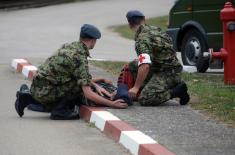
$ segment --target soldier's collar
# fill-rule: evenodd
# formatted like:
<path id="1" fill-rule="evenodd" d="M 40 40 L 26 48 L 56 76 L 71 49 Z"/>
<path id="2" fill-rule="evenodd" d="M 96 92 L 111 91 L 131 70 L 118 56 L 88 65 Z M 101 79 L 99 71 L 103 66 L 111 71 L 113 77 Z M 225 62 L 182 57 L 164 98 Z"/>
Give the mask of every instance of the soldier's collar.
<path id="1" fill-rule="evenodd" d="M 136 40 L 137 39 L 139 34 L 140 34 L 146 25 L 141 25 L 138 29 L 135 35 L 135 42 Z"/>
<path id="2" fill-rule="evenodd" d="M 85 53 L 87 57 L 91 57 L 90 54 L 88 47 L 82 42 L 81 43 L 85 51 Z"/>

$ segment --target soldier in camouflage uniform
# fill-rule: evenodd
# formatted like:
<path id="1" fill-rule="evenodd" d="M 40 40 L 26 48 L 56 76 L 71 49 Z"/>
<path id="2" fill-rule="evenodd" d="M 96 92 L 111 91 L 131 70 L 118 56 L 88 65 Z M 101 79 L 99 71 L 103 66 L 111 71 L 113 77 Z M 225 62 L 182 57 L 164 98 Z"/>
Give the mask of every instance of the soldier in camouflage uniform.
<path id="1" fill-rule="evenodd" d="M 104 79 L 93 79 L 89 72 L 87 56 L 88 58 L 90 56 L 89 49 L 93 49 L 96 43 L 96 40 L 101 37 L 100 31 L 95 27 L 88 24 L 82 25 L 80 36 L 80 41 L 74 42 L 70 44 L 66 44 L 61 47 L 55 54 L 47 59 L 38 69 L 38 71 L 34 77 L 30 90 L 31 93 L 27 93 L 27 86 L 24 85 L 18 93 L 17 98 L 15 105 L 17 113 L 22 117 L 24 113 L 24 108 L 30 104 L 41 104 L 47 109 L 51 112 L 51 119 L 78 119 L 79 115 L 73 111 L 74 106 L 82 102 L 84 98 L 92 101 L 97 104 L 101 104 L 112 107 L 117 108 L 126 108 L 128 104 L 119 99 L 115 101 L 109 100 L 101 96 L 111 97 L 110 93 L 95 83 L 98 82 L 109 82 Z M 91 87 L 95 88 L 100 95 L 92 91 Z"/>
<path id="2" fill-rule="evenodd" d="M 140 104 L 144 106 L 155 106 L 177 97 L 180 98 L 180 104 L 184 105 L 188 103 L 190 98 L 187 92 L 187 88 L 186 84 L 182 80 L 180 74 L 182 70 L 182 67 L 177 58 L 176 53 L 173 49 L 171 38 L 164 32 L 163 33 L 159 27 L 150 26 L 145 24 L 145 17 L 140 11 L 134 10 L 127 13 L 127 18 L 130 28 L 136 32 L 135 39 L 135 44 L 136 52 L 138 56 L 138 60 L 134 60 L 129 64 L 129 68 L 133 75 L 135 80 L 134 86 L 129 90 L 129 94 L 132 98 L 136 98 L 137 94 L 141 91 L 141 93 L 138 99 Z"/>

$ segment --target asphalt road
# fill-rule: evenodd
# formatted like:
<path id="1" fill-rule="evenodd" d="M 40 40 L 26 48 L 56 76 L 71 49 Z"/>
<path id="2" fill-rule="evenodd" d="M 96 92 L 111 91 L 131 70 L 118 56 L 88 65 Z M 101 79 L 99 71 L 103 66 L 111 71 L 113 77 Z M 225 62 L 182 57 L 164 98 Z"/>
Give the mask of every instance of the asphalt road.
<path id="1" fill-rule="evenodd" d="M 85 23 L 93 24 L 99 27 L 102 32 L 102 39 L 98 41 L 96 48 L 91 53 L 92 57 L 96 59 L 123 60 L 131 60 L 136 57 L 134 50 L 134 42 L 120 37 L 107 28 L 113 25 L 126 23 L 126 19 L 125 16 L 127 11 L 133 9 L 139 9 L 145 14 L 147 18 L 157 16 L 168 14 L 169 10 L 173 4 L 174 0 L 98 0 L 79 3 L 71 3 L 40 8 L 21 10 L 6 12 L 0 12 L 0 50 L 2 54 L 0 58 L 0 62 L 8 63 L 14 57 L 24 57 L 31 58 L 46 57 L 50 55 L 64 43 L 73 41 L 79 38 L 80 27 Z"/>

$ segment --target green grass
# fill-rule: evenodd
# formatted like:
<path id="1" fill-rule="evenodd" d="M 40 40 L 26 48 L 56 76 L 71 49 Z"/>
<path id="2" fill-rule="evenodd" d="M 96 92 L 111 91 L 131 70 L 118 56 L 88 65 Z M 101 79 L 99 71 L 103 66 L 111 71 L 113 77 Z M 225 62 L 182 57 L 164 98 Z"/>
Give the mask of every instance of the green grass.
<path id="1" fill-rule="evenodd" d="M 151 18 L 146 20 L 146 23 L 150 25 L 157 26 L 161 28 L 165 31 L 167 28 L 168 20 L 168 16 L 160 16 L 162 17 Z M 129 39 L 133 39 L 134 37 L 134 32 L 130 30 L 128 25 L 121 25 L 117 26 L 113 26 L 112 29 L 116 32 L 120 34 L 122 36 Z"/>
<path id="2" fill-rule="evenodd" d="M 192 74 L 188 73 L 183 73 L 182 77 L 187 83 L 188 84 L 191 95 L 195 97 L 195 98 L 191 103 L 192 107 L 199 110 L 203 110 L 212 116 L 228 123 L 235 125 L 235 86 L 230 86 L 224 85 L 223 76 L 223 75 L 201 74 L 197 73 Z"/>
<path id="3" fill-rule="evenodd" d="M 201 111 L 214 118 L 227 123 L 230 125 L 235 127 L 235 86 L 228 86 L 224 85 L 223 80 L 223 75 L 221 74 L 211 74 L 203 73 L 205 74 L 195 73 L 183 73 L 182 76 L 183 80 L 187 82 L 190 94 L 191 94 L 191 99 L 190 104 L 193 108 Z M 92 64 L 103 69 L 116 76 L 118 76 L 120 72 L 122 67 L 126 62 L 103 61 L 90 61 L 91 63 Z"/>
<path id="4" fill-rule="evenodd" d="M 89 127 L 93 128 L 97 127 L 95 125 L 95 122 L 89 122 L 88 125 Z"/>
<path id="5" fill-rule="evenodd" d="M 115 76 L 119 75 L 119 74 L 121 70 L 121 69 L 125 63 L 126 63 L 128 62 L 116 61 L 98 61 L 92 60 L 88 62 L 90 62 L 90 64 L 92 64 L 94 66 L 104 69 L 108 72 L 113 75 L 117 75 Z"/>

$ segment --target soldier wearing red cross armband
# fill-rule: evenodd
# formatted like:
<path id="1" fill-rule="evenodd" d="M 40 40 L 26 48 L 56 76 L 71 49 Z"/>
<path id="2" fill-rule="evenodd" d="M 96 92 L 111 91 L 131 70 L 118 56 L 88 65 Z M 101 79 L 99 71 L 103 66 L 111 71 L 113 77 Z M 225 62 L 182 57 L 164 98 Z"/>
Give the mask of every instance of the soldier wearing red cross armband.
<path id="1" fill-rule="evenodd" d="M 139 11 L 135 10 L 133 11 L 129 11 L 126 16 L 131 30 L 135 31 L 135 47 L 138 58 L 130 63 L 124 68 L 125 72 L 123 73 L 131 73 L 127 79 L 131 81 L 131 85 L 129 81 L 125 82 L 129 85 L 129 95 L 134 99 L 138 100 L 142 106 L 156 106 L 174 98 L 179 98 L 180 105 L 186 105 L 190 99 L 189 95 L 187 91 L 187 87 L 186 83 L 182 80 L 180 75 L 182 71 L 182 66 L 176 57 L 176 53 L 173 49 L 172 41 L 170 37 L 158 27 L 146 25 L 145 22 L 145 16 Z"/>

